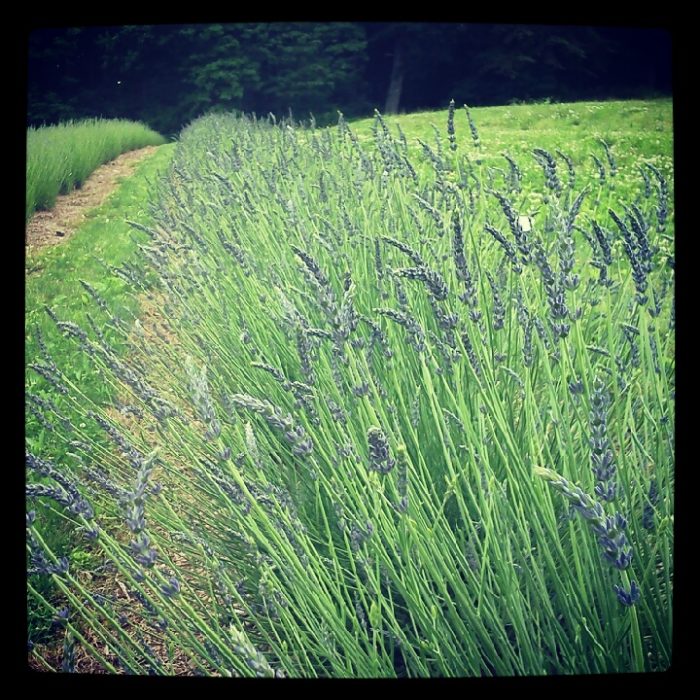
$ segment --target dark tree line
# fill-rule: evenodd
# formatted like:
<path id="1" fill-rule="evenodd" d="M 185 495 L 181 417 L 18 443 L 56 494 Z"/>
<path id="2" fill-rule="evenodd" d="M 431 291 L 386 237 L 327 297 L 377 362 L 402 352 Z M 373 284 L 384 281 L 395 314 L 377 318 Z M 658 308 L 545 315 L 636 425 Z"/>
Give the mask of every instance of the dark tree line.
<path id="1" fill-rule="evenodd" d="M 258 23 L 97 27 L 38 29 L 30 33 L 28 45 L 28 123 L 34 125 L 90 116 L 118 117 L 142 120 L 163 133 L 176 133 L 186 122 L 214 108 L 285 116 L 291 109 L 296 119 L 308 119 L 311 112 L 319 124 L 334 120 L 339 109 L 349 116 L 370 114 L 374 106 L 387 113 L 445 106 L 451 98 L 474 106 L 549 98 L 557 100 L 620 98 L 671 93 L 671 48 L 669 35 L 663 30 L 602 27 L 567 26 L 412 23 Z"/>

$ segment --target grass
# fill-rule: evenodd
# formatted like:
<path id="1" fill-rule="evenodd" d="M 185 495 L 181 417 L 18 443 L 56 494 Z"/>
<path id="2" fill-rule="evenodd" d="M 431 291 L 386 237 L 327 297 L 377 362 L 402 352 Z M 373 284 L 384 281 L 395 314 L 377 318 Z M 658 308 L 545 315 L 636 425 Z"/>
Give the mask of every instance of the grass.
<path id="1" fill-rule="evenodd" d="M 502 152 L 506 150 L 518 156 L 530 154 L 535 137 L 540 147 L 552 150 L 563 145 L 568 146 L 567 154 L 578 164 L 583 164 L 589 157 L 590 152 L 598 153 L 600 149 L 599 138 L 603 138 L 616 148 L 616 156 L 622 165 L 645 153 L 648 157 L 671 156 L 673 139 L 672 120 L 672 103 L 670 98 L 646 101 L 583 102 L 560 104 L 536 104 L 470 108 L 482 136 L 482 148 L 477 152 L 481 160 L 498 162 Z M 408 140 L 409 146 L 419 151 L 415 138 L 429 141 L 432 136 L 431 124 L 435 124 L 443 133 L 447 110 L 440 112 L 424 112 L 385 118 L 388 125 L 400 124 Z M 471 144 L 471 137 L 463 107 L 459 102 L 456 106 L 457 142 L 465 151 Z M 373 119 L 364 119 L 351 124 L 361 139 L 370 139 Z"/>
<path id="2" fill-rule="evenodd" d="M 35 211 L 52 208 L 58 195 L 65 194 L 82 185 L 86 178 L 100 165 L 107 162 L 128 151 L 150 145 L 164 144 L 166 139 L 141 123 L 125 120 L 91 119 L 38 128 L 30 127 L 27 131 L 26 195 L 25 219 L 28 220 Z"/>
<path id="3" fill-rule="evenodd" d="M 60 565 L 70 545 L 48 543 L 44 512 L 28 523 L 32 605 L 58 617 L 67 671 L 77 656 L 108 672 L 321 677 L 504 676 L 665 670 L 670 665 L 672 636 L 674 433 L 673 181 L 669 134 L 637 134 L 638 118 L 670 125 L 670 102 L 632 104 L 628 133 L 618 115 L 630 105 L 543 105 L 471 110 L 475 133 L 461 111 L 452 149 L 447 111 L 312 130 L 215 114 L 196 121 L 183 132 L 167 172 L 150 194 L 151 216 L 140 268 L 130 270 L 133 294 L 149 294 L 160 309 L 157 325 L 114 321 L 115 311 L 89 302 L 93 323 L 70 325 L 63 310 L 43 333 L 50 349 L 65 336 L 76 348 L 55 362 L 65 424 L 52 432 L 50 445 L 29 454 L 29 498 L 64 520 L 110 573 Z M 75 382 L 60 375 L 77 362 L 86 362 L 85 378 Z M 85 397 L 82 382 L 107 388 L 105 396 Z M 49 663 L 47 646 L 36 644 L 31 658 Z M 590 117 L 601 129 L 572 135 Z M 35 474 L 59 492 L 35 488 Z M 40 586 L 48 577 L 56 587 L 51 596 Z"/>

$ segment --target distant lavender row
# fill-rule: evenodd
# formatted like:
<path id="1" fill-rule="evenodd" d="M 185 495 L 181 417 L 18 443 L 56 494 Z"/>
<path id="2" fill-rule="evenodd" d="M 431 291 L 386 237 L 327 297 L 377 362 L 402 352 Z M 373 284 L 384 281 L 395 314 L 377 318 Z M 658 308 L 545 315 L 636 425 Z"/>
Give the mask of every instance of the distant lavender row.
<path id="1" fill-rule="evenodd" d="M 92 119 L 38 128 L 28 128 L 27 133 L 26 191 L 26 221 L 37 210 L 51 209 L 58 194 L 66 194 L 76 187 L 80 187 L 85 180 L 98 166 L 115 158 L 122 153 L 149 145 L 159 145 L 165 143 L 165 139 L 142 123 L 125 120 Z"/>

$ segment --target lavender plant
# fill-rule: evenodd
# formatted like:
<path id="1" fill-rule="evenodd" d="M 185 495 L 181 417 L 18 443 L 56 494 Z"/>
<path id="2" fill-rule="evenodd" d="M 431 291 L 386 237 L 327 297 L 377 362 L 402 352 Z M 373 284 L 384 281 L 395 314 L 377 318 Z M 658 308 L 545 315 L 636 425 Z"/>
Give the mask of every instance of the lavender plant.
<path id="1" fill-rule="evenodd" d="M 447 114 L 449 151 L 421 143 L 378 114 L 365 130 L 340 118 L 337 130 L 304 129 L 293 122 L 214 113 L 193 122 L 182 132 L 170 166 L 154 187 L 141 265 L 120 269 L 119 283 L 157 300 L 159 323 L 116 324 L 112 330 L 129 351 L 119 356 L 104 328 L 110 310 L 86 287 L 93 323 L 54 318 L 51 329 L 115 396 L 122 411 L 86 397 L 48 352 L 32 358 L 28 368 L 41 384 L 28 403 L 28 420 L 51 422 L 53 434 L 71 427 L 64 454 L 51 442 L 46 454 L 28 453 L 27 572 L 32 603 L 60 621 L 58 665 L 74 669 L 74 648 L 106 672 L 279 677 L 503 676 L 657 671 L 670 665 L 673 576 L 673 332 L 665 332 L 672 317 L 674 269 L 662 263 L 660 226 L 672 227 L 670 183 L 659 170 L 657 198 L 623 199 L 628 161 L 617 147 L 618 190 L 602 190 L 590 159 L 565 159 L 566 143 L 534 149 L 542 169 L 509 148 L 509 173 L 497 171 L 463 157 L 452 103 Z M 48 511 L 86 534 L 95 566 L 88 577 L 74 551 L 52 549 L 42 531 Z M 472 111 L 466 110 L 473 142 L 485 161 L 505 150 L 480 141 Z M 48 646 L 33 640 L 31 659 L 50 668 Z M 553 154 L 561 155 L 570 172 L 565 193 Z M 653 315 L 634 301 L 653 289 Z"/>

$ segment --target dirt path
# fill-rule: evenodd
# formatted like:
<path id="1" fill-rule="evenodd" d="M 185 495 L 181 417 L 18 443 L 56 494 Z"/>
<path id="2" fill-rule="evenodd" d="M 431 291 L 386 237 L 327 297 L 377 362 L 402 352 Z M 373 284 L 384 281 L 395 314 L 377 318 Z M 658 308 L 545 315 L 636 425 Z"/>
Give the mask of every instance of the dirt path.
<path id="1" fill-rule="evenodd" d="M 27 223 L 25 237 L 26 253 L 32 253 L 47 246 L 58 244 L 68 239 L 85 220 L 87 212 L 99 205 L 116 189 L 121 179 L 132 174 L 139 162 L 156 150 L 155 145 L 123 153 L 112 161 L 99 167 L 90 175 L 81 188 L 57 198 L 55 206 L 50 211 L 37 211 Z"/>

